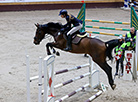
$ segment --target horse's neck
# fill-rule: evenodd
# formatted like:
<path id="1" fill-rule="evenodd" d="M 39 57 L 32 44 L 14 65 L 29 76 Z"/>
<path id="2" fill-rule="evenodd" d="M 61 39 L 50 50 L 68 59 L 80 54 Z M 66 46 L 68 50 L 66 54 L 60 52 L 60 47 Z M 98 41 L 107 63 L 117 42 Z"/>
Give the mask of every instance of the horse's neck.
<path id="1" fill-rule="evenodd" d="M 54 37 L 56 37 L 58 33 L 59 30 L 57 29 L 49 29 L 49 34 Z"/>

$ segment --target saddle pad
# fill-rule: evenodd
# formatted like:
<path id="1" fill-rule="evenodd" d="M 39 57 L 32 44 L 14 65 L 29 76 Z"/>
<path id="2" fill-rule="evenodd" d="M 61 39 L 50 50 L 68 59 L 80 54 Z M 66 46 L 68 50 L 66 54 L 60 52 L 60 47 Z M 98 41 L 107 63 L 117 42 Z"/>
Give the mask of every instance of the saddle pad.
<path id="1" fill-rule="evenodd" d="M 81 40 L 85 37 L 87 37 L 87 34 L 82 35 L 76 34 L 78 35 L 74 37 L 72 41 L 73 44 L 79 44 Z"/>

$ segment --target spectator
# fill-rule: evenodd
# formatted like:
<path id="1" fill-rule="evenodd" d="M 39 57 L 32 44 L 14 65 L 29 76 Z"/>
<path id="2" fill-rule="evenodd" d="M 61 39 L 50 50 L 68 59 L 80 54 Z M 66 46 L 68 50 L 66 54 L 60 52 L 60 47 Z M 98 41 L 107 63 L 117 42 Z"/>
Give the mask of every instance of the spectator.
<path id="1" fill-rule="evenodd" d="M 133 27 L 129 30 L 131 31 L 127 33 L 125 37 L 125 42 L 121 45 L 119 49 L 120 51 L 127 50 L 134 50 L 135 52 L 136 40 L 136 31 L 134 27 Z"/>
<path id="2" fill-rule="evenodd" d="M 118 75 L 119 64 L 120 62 L 120 66 L 122 70 L 121 72 L 121 76 L 123 76 L 123 69 L 124 65 L 123 67 L 124 54 L 124 50 L 123 52 L 121 56 L 122 57 L 116 57 L 119 56 L 120 51 L 119 53 L 120 49 L 119 51 L 120 46 L 124 43 L 124 40 L 122 36 L 119 36 L 119 45 L 115 47 L 114 52 L 116 56 L 115 58 L 116 60 L 116 71 L 115 75 Z"/>
<path id="3" fill-rule="evenodd" d="M 136 31 L 134 27 L 133 27 L 129 30 L 131 31 L 127 33 L 125 37 L 126 47 L 125 49 L 130 50 L 128 49 L 132 50 L 131 49 L 135 51 L 136 41 Z"/>

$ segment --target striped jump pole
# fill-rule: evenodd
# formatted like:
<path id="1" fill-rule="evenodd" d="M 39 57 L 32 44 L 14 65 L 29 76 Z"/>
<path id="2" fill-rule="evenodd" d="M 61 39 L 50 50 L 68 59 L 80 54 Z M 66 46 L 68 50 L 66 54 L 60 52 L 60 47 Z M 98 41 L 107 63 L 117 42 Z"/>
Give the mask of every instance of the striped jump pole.
<path id="1" fill-rule="evenodd" d="M 89 67 L 90 66 L 89 62 L 88 64 L 86 64 L 78 66 L 71 68 L 64 69 L 59 71 L 54 72 L 54 75 L 56 75 L 68 72 L 75 70 L 81 69 L 82 68 Z M 40 77 L 39 76 L 35 76 L 30 78 L 30 82 L 34 80 L 36 80 Z M 42 78 L 44 78 L 44 75 L 42 75 Z"/>
<path id="2" fill-rule="evenodd" d="M 54 88 L 55 89 L 62 87 L 69 84 L 78 80 L 86 77 L 90 75 L 89 71 L 88 73 L 86 73 L 82 75 L 81 75 L 78 77 L 76 77 L 65 82 L 55 85 Z M 42 95 L 44 92 L 44 90 L 42 90 Z M 96 71 L 96 70 L 95 69 L 95 71 Z"/>
<path id="3" fill-rule="evenodd" d="M 81 75 L 79 77 L 75 77 L 75 78 L 69 80 L 62 83 L 60 83 L 52 87 L 49 87 L 49 89 L 47 88 L 47 91 L 51 90 L 50 89 L 53 90 L 57 88 L 59 88 L 69 84 L 83 78 L 88 76 L 89 77 L 89 81 L 88 84 L 87 84 L 76 90 L 67 95 L 64 96 L 60 99 L 56 101 L 55 102 L 61 102 L 70 97 L 74 95 L 80 91 L 84 90 L 85 88 L 89 86 L 91 89 L 95 88 L 100 85 L 99 78 L 99 71 L 97 70 L 95 70 L 91 67 L 93 67 L 93 60 L 92 62 L 91 58 L 89 58 L 89 64 L 86 64 L 80 67 L 81 66 L 79 66 L 72 68 L 67 69 L 59 71 L 56 72 L 58 73 L 54 73 L 54 75 L 63 73 L 71 71 L 76 69 L 80 69 L 82 67 L 87 67 L 85 66 L 89 67 L 89 72 Z M 53 102 L 55 101 L 51 101 L 52 100 L 48 101 L 44 101 L 47 102 Z M 42 92 L 43 94 L 46 90 L 42 90 Z M 97 77 L 94 79 L 92 78 Z M 50 73 L 52 72 L 47 72 Z M 46 77 L 45 75 L 44 78 Z M 50 81 L 49 77 L 48 78 Z M 96 79 L 97 81 L 94 80 Z M 51 89 L 52 88 L 54 89 Z"/>
<path id="4" fill-rule="evenodd" d="M 120 28 L 115 28 L 109 27 L 105 27 L 93 26 L 86 25 L 85 27 L 88 28 L 92 28 L 101 29 L 114 30 L 129 31 L 130 31 L 130 29 Z"/>
<path id="5" fill-rule="evenodd" d="M 107 27 L 93 26 L 87 25 L 84 27 L 89 28 L 94 28 L 98 29 L 111 30 L 115 30 L 126 31 L 130 31 L 130 29 L 124 28 L 119 28 Z M 84 21 L 89 22 L 93 22 L 106 23 L 119 24 L 130 25 L 130 23 L 128 22 L 120 22 L 112 21 L 98 20 L 87 19 Z M 98 34 L 107 35 L 114 36 L 118 36 L 122 35 L 124 37 L 126 36 L 123 34 L 119 34 L 107 33 L 103 32 L 89 31 L 85 31 L 88 33 Z M 88 36 L 89 36 L 89 35 L 88 34 Z"/>
<path id="6" fill-rule="evenodd" d="M 115 34 L 102 32 L 98 32 L 90 31 L 85 31 L 88 33 L 100 34 L 105 35 L 118 36 L 122 35 L 124 37 L 126 36 L 123 34 Z"/>
<path id="7" fill-rule="evenodd" d="M 87 73 L 86 73 L 82 75 L 78 76 L 80 77 L 76 77 L 73 79 L 71 79 L 67 81 L 54 86 L 55 89 L 66 85 L 76 81 L 85 77 L 89 76 L 90 74 L 90 72 L 89 72 Z"/>
<path id="8" fill-rule="evenodd" d="M 133 3 L 128 3 L 129 6 L 130 4 L 130 6 L 138 8 L 137 3 L 136 5 Z M 135 3 L 136 3 L 136 2 L 135 1 Z"/>
<path id="9" fill-rule="evenodd" d="M 58 84 L 54 86 L 54 89 L 59 88 L 61 87 L 69 84 L 76 81 L 86 77 L 92 74 L 89 72 L 84 74 L 83 74 L 78 77 L 76 77 L 65 82 Z M 92 73 L 98 72 L 97 71 L 97 70 L 93 70 Z M 45 90 L 42 90 L 42 94 L 44 91 Z"/>
<path id="10" fill-rule="evenodd" d="M 55 72 L 54 71 L 54 64 L 55 56 L 52 55 L 48 56 L 42 60 L 41 56 L 39 59 L 39 76 L 34 76 L 36 77 L 32 78 L 33 80 L 30 81 L 30 74 L 29 76 L 30 69 L 29 56 L 26 56 L 27 70 L 27 102 L 30 102 L 30 82 L 36 79 L 38 79 L 38 102 L 42 102 L 42 95 L 44 95 L 44 102 L 55 102 L 54 93 L 54 90 L 57 88 L 59 88 L 69 84 L 86 77 L 89 77 L 89 82 L 83 86 L 67 95 L 66 95 L 60 99 L 56 101 L 57 102 L 61 102 L 70 97 L 83 90 L 87 87 L 91 87 L 89 88 L 93 89 L 100 85 L 99 76 L 99 70 L 97 70 L 97 67 L 94 71 L 93 66 L 94 62 L 92 61 L 90 57 L 89 58 L 89 62 L 90 63 L 79 66 L 78 66 L 71 68 L 69 68 Z M 66 81 L 62 83 L 60 83 L 54 86 L 54 79 L 55 75 L 62 74 L 60 73 L 65 73 L 71 71 L 80 69 L 86 67 L 90 68 L 89 69 L 89 72 L 81 75 L 72 79 Z M 44 90 L 42 90 L 42 87 L 44 81 Z M 43 76 L 42 73 L 42 72 L 44 72 Z M 43 77 L 43 82 L 42 80 Z"/>
<path id="11" fill-rule="evenodd" d="M 103 91 L 99 90 L 101 91 L 98 92 L 87 100 L 84 102 L 90 102 L 94 100 L 96 98 L 101 95 Z"/>
<path id="12" fill-rule="evenodd" d="M 87 19 L 84 21 L 89 22 L 94 22 L 107 23 L 119 24 L 130 25 L 130 23 L 128 22 L 121 22 L 111 21 L 99 20 L 95 20 Z"/>
<path id="13" fill-rule="evenodd" d="M 83 90 L 87 87 L 89 86 L 89 84 L 85 84 L 85 85 L 78 89 L 70 93 L 71 94 L 66 95 L 58 100 L 54 101 L 57 102 L 61 102 L 70 97 Z"/>
<path id="14" fill-rule="evenodd" d="M 55 75 L 64 73 L 69 72 L 75 70 L 81 69 L 82 68 L 89 67 L 90 66 L 89 62 L 88 64 L 86 64 L 78 66 L 71 68 L 64 69 L 59 71 L 55 72 Z"/>

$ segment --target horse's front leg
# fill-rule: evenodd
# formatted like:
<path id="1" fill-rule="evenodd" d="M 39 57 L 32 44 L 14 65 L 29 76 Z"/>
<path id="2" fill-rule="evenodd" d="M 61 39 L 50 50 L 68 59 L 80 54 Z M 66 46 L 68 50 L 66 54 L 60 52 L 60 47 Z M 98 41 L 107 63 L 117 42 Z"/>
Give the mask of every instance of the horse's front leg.
<path id="1" fill-rule="evenodd" d="M 52 47 L 56 47 L 57 43 L 51 42 L 53 43 L 47 43 L 46 46 L 47 51 L 47 55 L 51 55 L 51 53 L 49 47 L 53 50 L 53 53 L 56 53 L 57 56 L 61 55 L 58 53 L 60 52 L 56 52 L 56 50 Z"/>
<path id="2" fill-rule="evenodd" d="M 51 43 L 47 43 L 46 45 L 47 55 L 51 55 L 51 54 L 49 47 L 53 44 Z"/>

